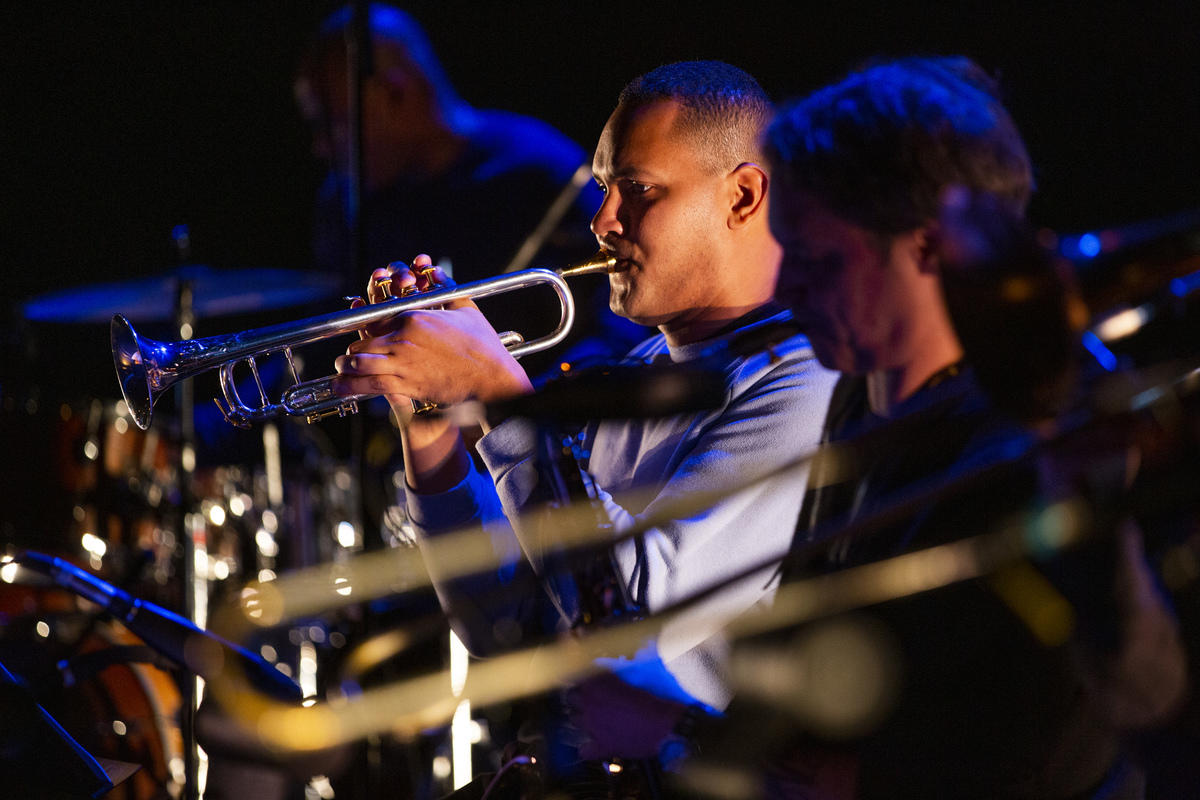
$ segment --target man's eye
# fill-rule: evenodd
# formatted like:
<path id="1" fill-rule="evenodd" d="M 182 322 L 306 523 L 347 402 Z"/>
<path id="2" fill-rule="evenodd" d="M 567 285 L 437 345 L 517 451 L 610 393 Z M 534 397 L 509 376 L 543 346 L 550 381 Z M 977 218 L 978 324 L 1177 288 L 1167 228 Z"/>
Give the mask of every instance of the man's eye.
<path id="1" fill-rule="evenodd" d="M 650 190 L 650 185 L 630 180 L 624 182 L 624 188 L 626 189 L 627 193 L 635 196 L 644 194 Z"/>
<path id="2" fill-rule="evenodd" d="M 594 182 L 597 187 L 601 192 L 601 193 L 606 195 L 608 192 L 607 186 L 598 180 L 594 181 Z"/>

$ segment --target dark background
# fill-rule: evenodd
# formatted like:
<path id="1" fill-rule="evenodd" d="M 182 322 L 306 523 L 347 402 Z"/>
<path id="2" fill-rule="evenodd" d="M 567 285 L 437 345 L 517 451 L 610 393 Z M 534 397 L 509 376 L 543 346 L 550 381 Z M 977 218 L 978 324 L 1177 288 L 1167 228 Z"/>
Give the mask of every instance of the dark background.
<path id="1" fill-rule="evenodd" d="M 84 398 L 117 399 L 105 325 L 24 325 L 19 305 L 30 297 L 72 286 L 153 275 L 174 265 L 170 230 L 183 222 L 191 227 L 195 260 L 225 268 L 310 267 L 311 202 L 321 173 L 309 155 L 307 133 L 292 100 L 292 75 L 309 34 L 336 4 L 327 0 L 268 0 L 261 2 L 8 2 L 0 6 L 0 446 L 6 469 L 0 481 L 0 545 L 23 541 L 79 554 L 63 516 L 79 494 L 68 467 L 78 467 L 81 436 L 59 413 Z M 719 58 L 747 68 L 777 100 L 810 92 L 873 54 L 964 53 L 1001 77 L 1007 103 L 1028 142 L 1040 186 L 1030 211 L 1035 222 L 1065 232 L 1079 232 L 1200 208 L 1200 2 L 1004 2 L 905 3 L 900 0 L 853 0 L 837 2 L 484 2 L 417 0 L 403 5 L 422 23 L 464 99 L 479 106 L 514 110 L 547 120 L 590 151 L 622 85 L 637 74 L 674 59 Z M 259 319 L 200 321 L 198 334 L 225 333 L 263 322 Z M 102 510 L 124 500 L 140 514 L 145 507 L 110 488 L 95 501 Z"/>
<path id="2" fill-rule="evenodd" d="M 777 100 L 808 92 L 873 54 L 965 52 L 1001 77 L 1009 106 L 1028 140 L 1040 186 L 1031 214 L 1037 222 L 1067 232 L 1119 224 L 1200 205 L 1200 4 L 1195 2 L 1055 4 L 987 3 L 915 4 L 866 0 L 828 4 L 471 2 L 423 0 L 405 5 L 423 24 L 465 99 L 477 105 L 515 110 L 546 119 L 590 150 L 624 81 L 658 64 L 685 58 L 721 58 L 749 69 Z M 44 3 L 8 4 L 1 13 L 3 201 L 0 255 L 5 300 L 17 301 L 61 287 L 152 274 L 173 264 L 169 232 L 179 222 L 191 225 L 196 260 L 222 267 L 308 267 L 310 203 L 319 175 L 291 94 L 291 75 L 307 36 L 334 2 Z"/>

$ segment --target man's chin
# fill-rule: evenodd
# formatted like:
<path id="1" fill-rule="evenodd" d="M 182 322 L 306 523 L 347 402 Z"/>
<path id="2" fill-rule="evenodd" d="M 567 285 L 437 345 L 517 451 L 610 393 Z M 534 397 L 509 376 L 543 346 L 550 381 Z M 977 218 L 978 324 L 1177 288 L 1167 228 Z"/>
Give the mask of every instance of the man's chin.
<path id="1" fill-rule="evenodd" d="M 669 317 L 660 314 L 656 315 L 650 314 L 636 304 L 611 300 L 609 309 L 615 314 L 635 324 L 647 327 L 656 327 Z"/>
<path id="2" fill-rule="evenodd" d="M 639 322 L 634 316 L 637 312 L 636 305 L 631 298 L 630 293 L 627 287 L 623 287 L 619 288 L 614 286 L 610 288 L 609 308 L 615 314 L 635 322 Z"/>
<path id="3" fill-rule="evenodd" d="M 662 309 L 663 303 L 658 303 L 659 308 L 652 308 L 656 304 L 652 299 L 648 302 L 645 296 L 634 293 L 630 287 L 621 287 L 611 286 L 609 305 L 611 312 L 638 325 L 654 328 L 667 323 L 679 316 L 679 310 L 672 308 Z"/>

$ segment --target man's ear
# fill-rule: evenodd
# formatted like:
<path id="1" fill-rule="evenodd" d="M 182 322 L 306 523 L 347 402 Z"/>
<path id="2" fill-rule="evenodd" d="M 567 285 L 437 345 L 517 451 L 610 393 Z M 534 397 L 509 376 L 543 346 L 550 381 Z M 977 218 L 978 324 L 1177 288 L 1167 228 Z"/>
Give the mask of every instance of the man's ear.
<path id="1" fill-rule="evenodd" d="M 743 162 L 728 175 L 731 198 L 728 226 L 732 229 L 744 226 L 757 217 L 765 213 L 769 179 L 762 167 L 752 162 Z"/>

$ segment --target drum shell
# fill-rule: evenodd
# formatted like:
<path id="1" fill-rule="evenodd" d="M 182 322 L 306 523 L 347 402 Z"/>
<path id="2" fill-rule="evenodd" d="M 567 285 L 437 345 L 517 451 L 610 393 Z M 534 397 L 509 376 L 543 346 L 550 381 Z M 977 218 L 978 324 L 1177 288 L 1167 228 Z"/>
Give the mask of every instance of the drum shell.
<path id="1" fill-rule="evenodd" d="M 0 660 L 31 689 L 39 703 L 92 756 L 137 764 L 142 768 L 104 797 L 116 800 L 157 800 L 180 795 L 183 764 L 183 747 L 180 717 L 182 706 L 180 687 L 143 642 L 118 623 L 98 620 L 79 608 L 71 596 L 61 591 L 6 584 L 1 589 Z M 158 663 L 130 663 L 129 656 Z"/>

